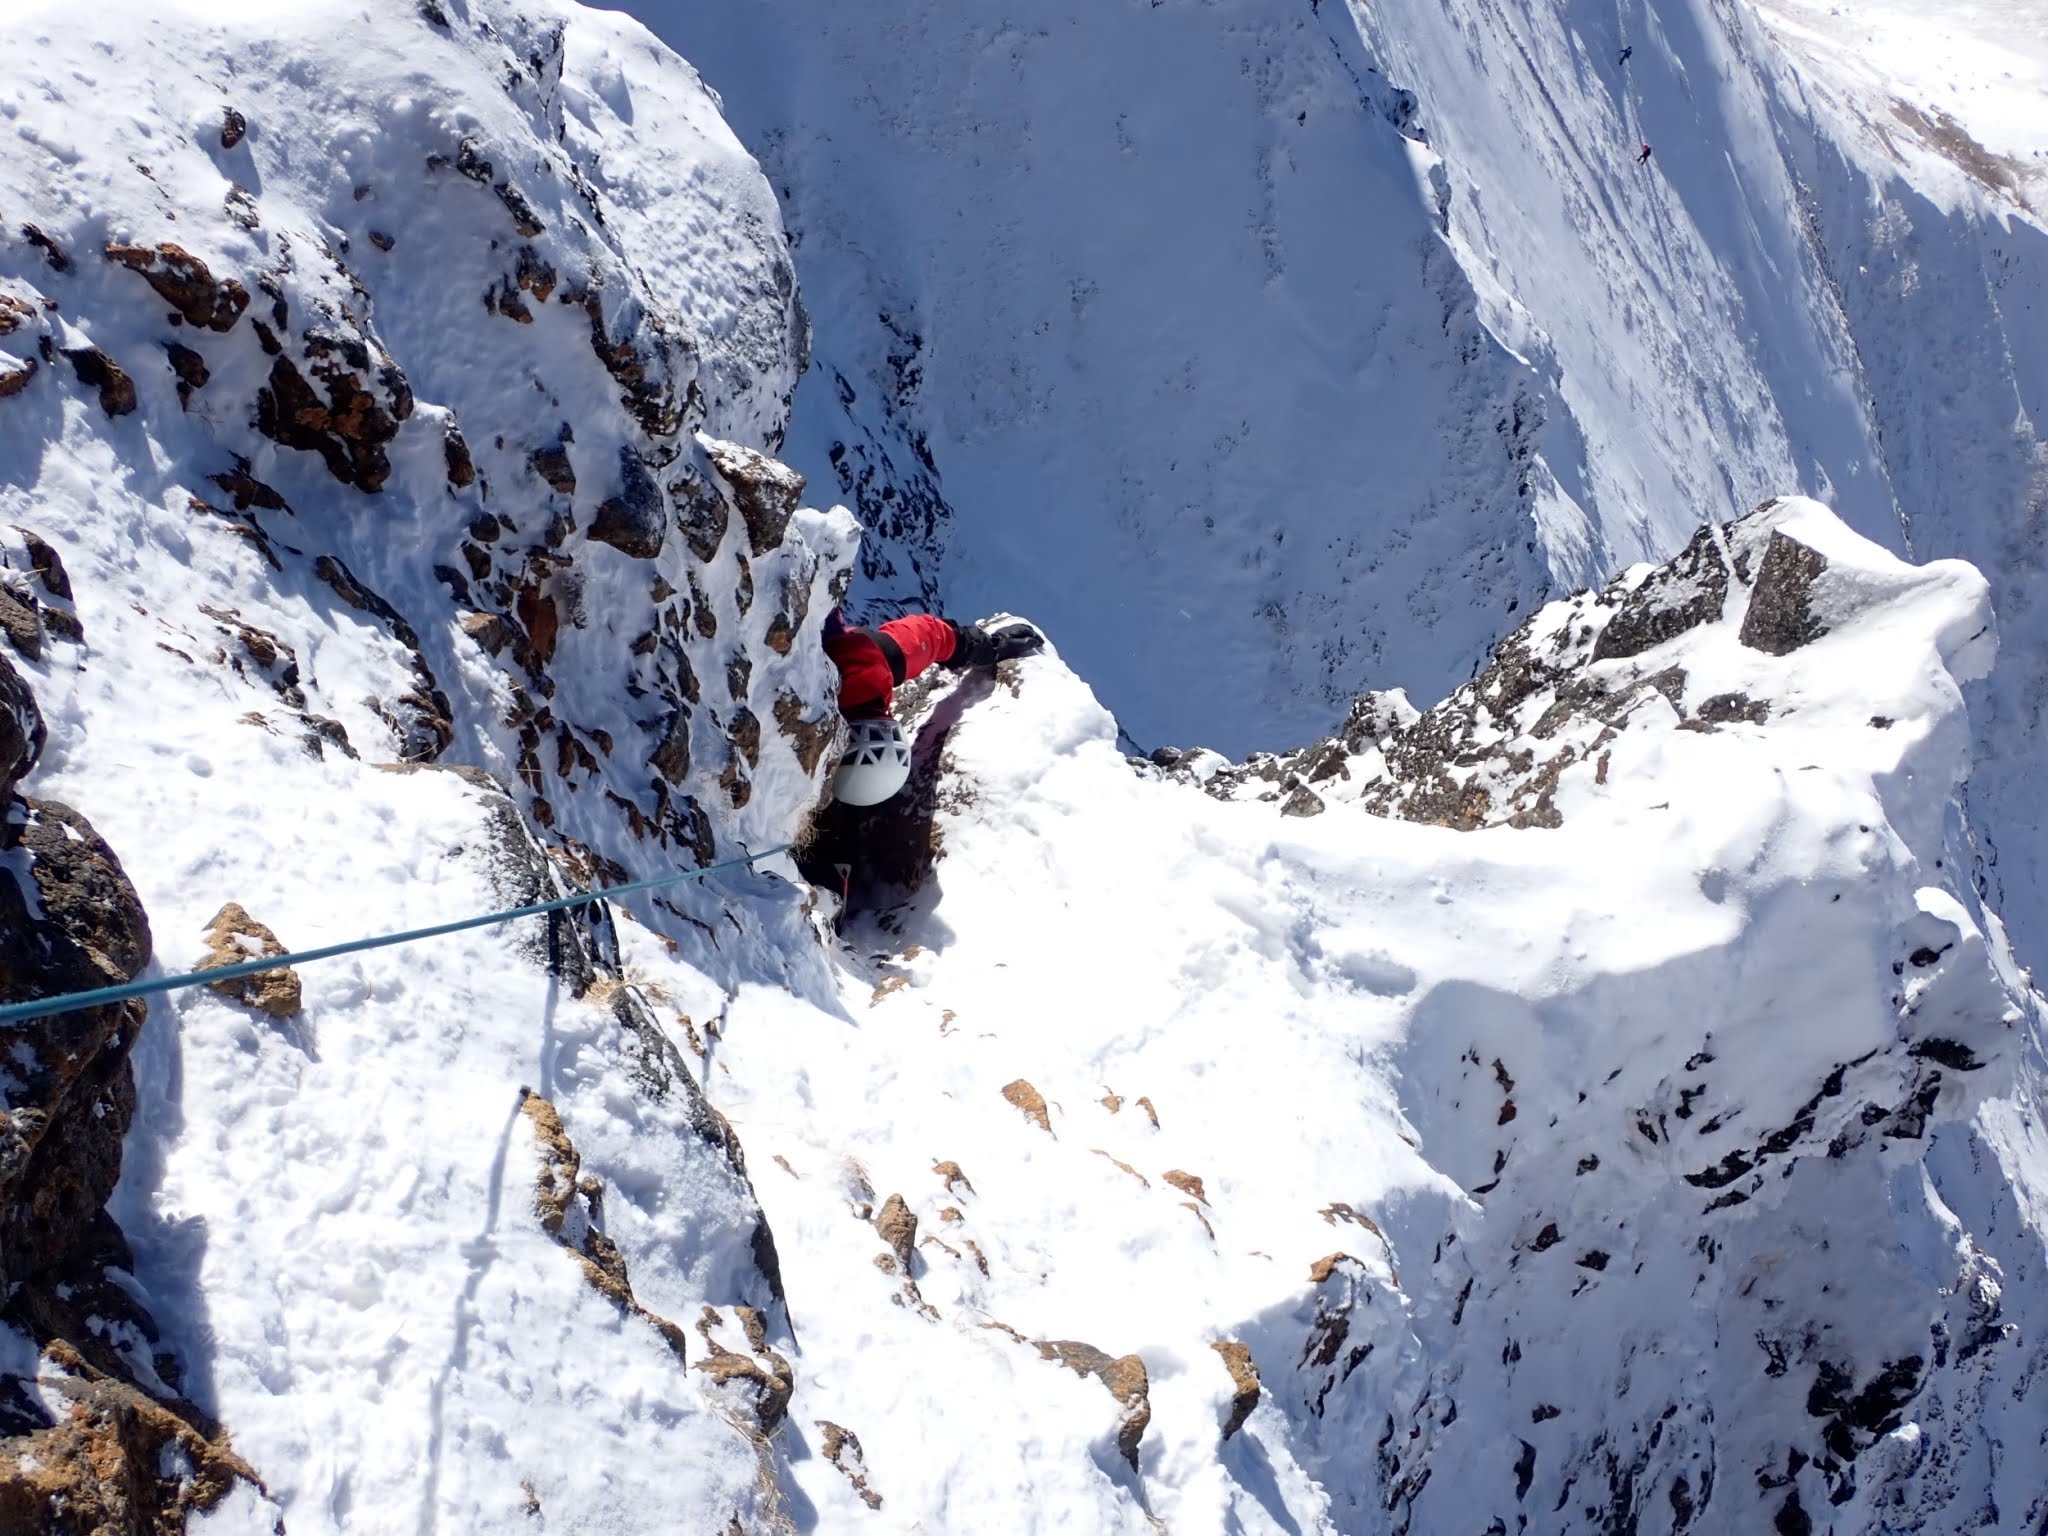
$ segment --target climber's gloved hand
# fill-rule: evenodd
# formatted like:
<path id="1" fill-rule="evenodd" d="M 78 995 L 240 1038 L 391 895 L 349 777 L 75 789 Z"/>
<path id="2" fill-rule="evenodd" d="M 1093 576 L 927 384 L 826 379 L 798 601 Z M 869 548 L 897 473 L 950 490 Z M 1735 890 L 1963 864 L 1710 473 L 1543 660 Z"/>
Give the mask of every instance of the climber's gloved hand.
<path id="1" fill-rule="evenodd" d="M 1044 636 L 1023 620 L 1006 619 L 997 622 L 991 627 L 955 624 L 955 648 L 948 664 L 957 669 L 996 665 L 1001 662 L 1039 653 L 1045 644 Z"/>

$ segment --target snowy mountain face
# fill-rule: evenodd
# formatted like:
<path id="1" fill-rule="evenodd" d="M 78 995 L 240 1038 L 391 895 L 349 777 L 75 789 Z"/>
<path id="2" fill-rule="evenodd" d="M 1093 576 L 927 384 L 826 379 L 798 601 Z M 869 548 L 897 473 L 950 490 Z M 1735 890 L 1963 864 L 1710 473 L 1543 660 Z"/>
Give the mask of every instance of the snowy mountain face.
<path id="1" fill-rule="evenodd" d="M 1970 558 L 1991 576 L 2007 627 L 2006 661 L 1978 707 L 1986 857 L 2015 930 L 2048 937 L 2041 823 L 2021 767 L 2046 694 L 2035 614 L 2048 275 L 2038 7 L 1816 7 L 1709 0 L 1642 6 L 1281 0 L 1053 5 L 1024 22 L 1002 6 L 755 0 L 719 7 L 641 0 L 634 10 L 704 71 L 781 196 L 816 336 L 787 447 L 793 464 L 846 498 L 868 527 L 858 596 L 1025 609 L 1050 624 L 1137 743 L 1204 742 L 1234 754 L 1317 738 L 1360 690 L 1399 687 L 1431 699 L 1471 677 L 1495 639 L 1544 599 L 1678 551 L 1699 524 L 1802 490 L 1895 552 Z"/>
<path id="2" fill-rule="evenodd" d="M 16 1000 L 317 946 L 718 863 L 699 883 L 0 1029 L 0 1532 L 1931 1532 L 2048 1529 L 2048 1192 L 2035 797 L 2041 269 L 2038 182 L 1998 97 L 1890 102 L 1805 11 L 1150 3 L 1002 19 L 977 7 L 644 7 L 723 95 L 637 21 L 553 0 L 308 1 L 286 9 L 28 6 L 0 72 L 0 782 L 0 999 Z M 994 672 L 932 672 L 898 694 L 918 765 L 839 891 L 814 890 L 776 849 L 805 835 L 838 723 L 819 625 L 851 582 L 867 603 L 1029 611 L 1054 646 Z"/>

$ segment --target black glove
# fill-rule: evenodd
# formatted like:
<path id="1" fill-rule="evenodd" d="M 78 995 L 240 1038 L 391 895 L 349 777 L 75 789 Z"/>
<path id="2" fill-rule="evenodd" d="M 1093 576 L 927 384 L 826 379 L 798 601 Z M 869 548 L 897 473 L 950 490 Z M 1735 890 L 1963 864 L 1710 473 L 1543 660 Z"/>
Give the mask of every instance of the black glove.
<path id="1" fill-rule="evenodd" d="M 960 669 L 995 665 L 1001 662 L 1038 653 L 1045 644 L 1044 636 L 1022 620 L 1008 619 L 999 622 L 993 630 L 977 625 L 954 624 L 955 648 L 948 665 Z"/>

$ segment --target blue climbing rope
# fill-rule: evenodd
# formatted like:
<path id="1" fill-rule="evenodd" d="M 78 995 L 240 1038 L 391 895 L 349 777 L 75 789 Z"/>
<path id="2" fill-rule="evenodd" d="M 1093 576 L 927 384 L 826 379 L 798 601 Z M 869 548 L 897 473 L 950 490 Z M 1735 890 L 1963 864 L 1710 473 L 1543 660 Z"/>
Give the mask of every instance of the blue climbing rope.
<path id="1" fill-rule="evenodd" d="M 790 850 L 788 843 L 695 869 L 397 933 L 367 937 L 300 952 L 282 954 L 211 969 L 127 982 L 119 985 L 0 1006 L 0 1024 L 44 1017 L 151 995 L 222 982 L 333 957 L 397 945 L 552 912 L 699 879 L 724 870 L 745 866 Z"/>

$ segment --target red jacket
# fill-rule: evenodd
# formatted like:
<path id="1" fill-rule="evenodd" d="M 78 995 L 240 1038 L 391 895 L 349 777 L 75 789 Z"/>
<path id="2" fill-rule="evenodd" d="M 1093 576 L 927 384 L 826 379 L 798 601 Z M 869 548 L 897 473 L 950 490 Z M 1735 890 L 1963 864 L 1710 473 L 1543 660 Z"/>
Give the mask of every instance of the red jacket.
<path id="1" fill-rule="evenodd" d="M 894 687 L 922 673 L 928 666 L 950 660 L 955 648 L 955 630 L 949 621 L 927 615 L 910 615 L 870 628 L 846 629 L 825 638 L 825 649 L 842 674 L 840 708 L 848 719 L 876 718 L 889 714 Z"/>

